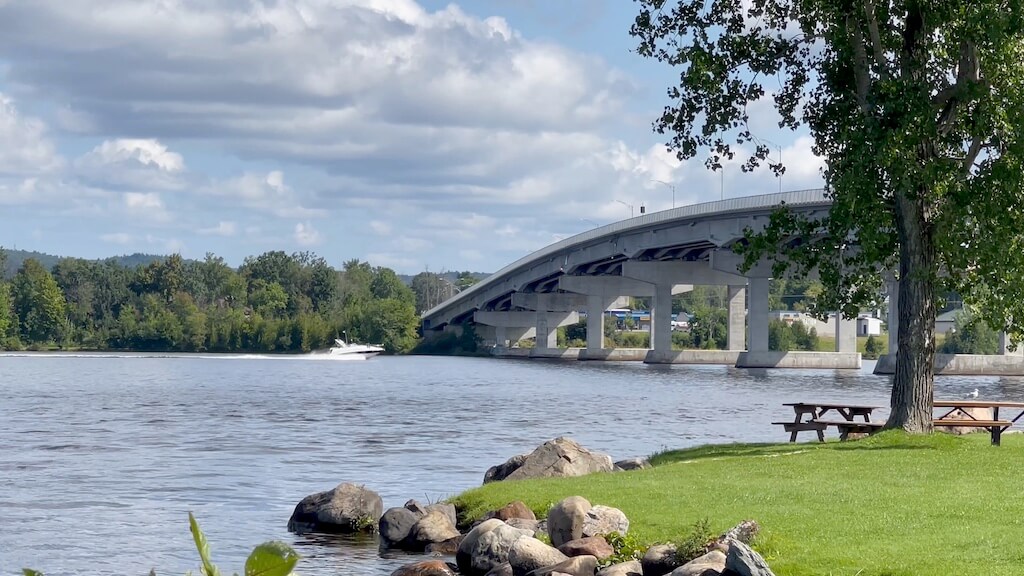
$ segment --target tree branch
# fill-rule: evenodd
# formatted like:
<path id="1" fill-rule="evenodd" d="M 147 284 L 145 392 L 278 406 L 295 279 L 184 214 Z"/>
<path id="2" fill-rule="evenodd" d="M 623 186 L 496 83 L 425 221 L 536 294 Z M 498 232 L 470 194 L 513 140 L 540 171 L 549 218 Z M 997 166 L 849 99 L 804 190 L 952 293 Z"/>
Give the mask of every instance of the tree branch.
<path id="1" fill-rule="evenodd" d="M 983 147 L 983 135 L 977 134 L 974 138 L 962 163 L 962 169 L 964 176 L 968 175 L 973 167 L 975 162 Z"/>
<path id="2" fill-rule="evenodd" d="M 888 79 L 889 73 L 881 42 L 878 23 L 873 0 L 864 0 L 864 6 L 867 24 L 874 57 L 878 70 L 878 74 L 884 79 Z"/>
<path id="3" fill-rule="evenodd" d="M 846 19 L 848 34 L 854 54 L 854 69 L 856 84 L 856 94 L 858 103 L 865 116 L 869 116 L 872 111 L 867 99 L 870 87 L 870 74 L 867 55 L 863 39 L 858 29 L 857 23 L 852 15 L 847 15 Z"/>

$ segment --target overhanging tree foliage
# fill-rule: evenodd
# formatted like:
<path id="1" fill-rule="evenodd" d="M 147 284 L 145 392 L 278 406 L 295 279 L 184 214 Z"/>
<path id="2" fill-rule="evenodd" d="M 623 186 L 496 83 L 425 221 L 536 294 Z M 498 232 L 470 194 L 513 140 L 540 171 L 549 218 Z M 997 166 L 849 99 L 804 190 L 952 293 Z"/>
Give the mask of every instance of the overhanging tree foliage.
<path id="1" fill-rule="evenodd" d="M 679 82 L 667 90 L 671 101 L 654 125 L 682 160 L 706 152 L 706 166 L 720 170 L 722 161 L 740 154 L 746 171 L 765 163 L 778 173 L 785 168 L 768 160 L 769 149 L 749 127 L 749 105 L 768 97 L 781 117 L 780 128 L 807 128 L 815 140 L 814 152 L 825 160 L 825 187 L 834 204 L 829 217 L 812 223 L 785 210 L 776 211 L 766 232 L 749 236 L 748 263 L 765 256 L 775 259 L 777 273 L 789 268 L 798 275 L 817 268 L 825 289 L 819 304 L 851 314 L 877 300 L 880 272 L 894 271 L 899 283 L 899 348 L 888 426 L 918 432 L 930 430 L 933 393 L 934 324 L 936 295 L 955 290 L 974 303 L 989 324 L 1019 338 L 1024 327 L 1024 138 L 1024 7 L 1013 1 L 757 0 L 639 0 L 640 13 L 630 31 L 639 41 L 638 53 L 680 68 Z"/>

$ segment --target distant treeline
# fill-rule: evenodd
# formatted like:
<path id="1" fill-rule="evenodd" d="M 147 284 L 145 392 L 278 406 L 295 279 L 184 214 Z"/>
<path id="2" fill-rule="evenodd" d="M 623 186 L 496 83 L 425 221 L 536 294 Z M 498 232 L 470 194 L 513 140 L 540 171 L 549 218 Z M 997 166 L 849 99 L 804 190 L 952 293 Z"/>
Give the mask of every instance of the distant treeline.
<path id="1" fill-rule="evenodd" d="M 104 350 L 244 352 L 305 352 L 330 347 L 335 337 L 383 345 L 388 351 L 399 353 L 410 350 L 417 343 L 417 297 L 393 270 L 354 260 L 346 262 L 340 272 L 310 252 L 292 254 L 276 251 L 249 258 L 236 270 L 211 253 L 202 261 L 183 260 L 180 256 L 150 257 L 148 263 L 128 268 L 112 258 L 101 262 L 64 257 L 48 268 L 30 257 L 22 262 L 8 282 L 0 278 L 0 349 L 70 348 Z M 6 253 L 0 248 L 0 271 L 6 268 Z"/>

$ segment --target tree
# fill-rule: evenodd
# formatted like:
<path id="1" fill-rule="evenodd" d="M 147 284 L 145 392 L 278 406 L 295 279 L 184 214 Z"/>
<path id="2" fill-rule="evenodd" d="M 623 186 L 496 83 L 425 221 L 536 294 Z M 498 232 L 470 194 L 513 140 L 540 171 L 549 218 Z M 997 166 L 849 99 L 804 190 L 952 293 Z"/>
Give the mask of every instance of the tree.
<path id="1" fill-rule="evenodd" d="M 654 125 L 682 160 L 706 150 L 708 167 L 720 170 L 723 159 L 740 154 L 746 171 L 767 161 L 770 149 L 749 127 L 749 106 L 770 95 L 782 128 L 808 127 L 814 140 L 814 152 L 825 160 L 825 190 L 834 203 L 829 215 L 815 221 L 778 209 L 763 233 L 748 235 L 747 266 L 766 256 L 773 259 L 777 277 L 788 268 L 798 275 L 817 268 L 824 288 L 818 304 L 853 316 L 861 306 L 877 304 L 881 270 L 894 270 L 899 284 L 899 343 L 888 426 L 921 433 L 932 429 L 935 290 L 954 289 L 983 309 L 987 323 L 1020 339 L 1024 330 L 1024 250 L 1005 248 L 1021 245 L 1024 222 L 1024 58 L 1024 6 L 1017 2 L 941 0 L 758 0 L 727 2 L 640 0 L 641 10 L 630 32 L 639 40 L 638 53 L 681 68 L 678 84 L 667 90 L 671 102 Z M 768 161 L 769 167 L 780 175 L 784 166 Z"/>
<path id="2" fill-rule="evenodd" d="M 956 315 L 953 329 L 947 333 L 939 352 L 945 354 L 997 354 L 999 350 L 999 335 L 986 324 L 979 321 L 973 312 L 963 310 Z"/>
<path id="3" fill-rule="evenodd" d="M 14 316 L 11 299 L 10 286 L 6 282 L 0 281 L 0 349 L 2 349 L 4 342 L 9 332 L 14 324 Z"/>
<path id="4" fill-rule="evenodd" d="M 26 259 L 12 281 L 13 308 L 19 322 L 21 335 L 28 342 L 43 343 L 61 339 L 67 324 L 66 313 L 66 304 L 64 296 L 52 275 L 47 271 L 35 259 Z"/>

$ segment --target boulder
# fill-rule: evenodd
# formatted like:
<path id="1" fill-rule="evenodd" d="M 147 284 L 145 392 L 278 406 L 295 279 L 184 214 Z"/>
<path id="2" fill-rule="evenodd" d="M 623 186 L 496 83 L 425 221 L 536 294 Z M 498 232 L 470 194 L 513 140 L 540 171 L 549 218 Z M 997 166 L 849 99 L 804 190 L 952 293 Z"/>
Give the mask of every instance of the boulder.
<path id="1" fill-rule="evenodd" d="M 749 545 L 760 530 L 757 522 L 753 520 L 746 520 L 732 528 L 720 536 L 713 544 L 714 548 L 721 550 L 724 554 L 728 552 L 729 544 L 729 540 L 737 540 Z"/>
<path id="2" fill-rule="evenodd" d="M 640 560 L 631 560 L 626 562 L 610 565 L 597 572 L 597 576 L 643 576 L 643 569 Z"/>
<path id="3" fill-rule="evenodd" d="M 716 549 L 688 562 L 672 571 L 669 576 L 707 576 L 710 574 L 719 574 L 725 570 L 726 558 L 726 554 Z"/>
<path id="4" fill-rule="evenodd" d="M 621 460 L 614 463 L 613 468 L 614 471 L 627 471 L 651 468 L 652 467 L 649 461 L 645 458 L 633 458 L 631 459 Z"/>
<path id="5" fill-rule="evenodd" d="M 287 530 L 297 533 L 315 532 L 328 533 L 340 533 L 371 532 L 376 529 L 383 510 L 382 498 L 374 491 L 349 483 L 343 483 L 331 490 L 314 494 L 306 497 L 297 504 L 288 522 Z"/>
<path id="6" fill-rule="evenodd" d="M 387 509 L 378 521 L 378 527 L 384 547 L 400 547 L 407 538 L 415 525 L 421 517 L 404 506 Z"/>
<path id="7" fill-rule="evenodd" d="M 456 557 L 460 571 L 466 575 L 481 575 L 504 563 L 508 562 L 508 555 L 515 542 L 521 538 L 532 536 L 530 531 L 513 528 L 496 519 L 484 521 L 478 528 L 486 525 L 491 522 L 498 522 L 493 527 L 479 534 L 474 542 L 469 547 L 466 542 L 470 540 L 468 533 L 460 546 Z M 465 559 L 460 560 L 464 555 L 468 555 L 468 563 Z"/>
<path id="8" fill-rule="evenodd" d="M 414 499 L 409 499 L 404 505 L 404 507 L 418 516 L 421 517 L 426 514 L 427 511 L 425 507 L 416 500 Z"/>
<path id="9" fill-rule="evenodd" d="M 946 418 L 957 419 L 993 420 L 993 413 L 993 409 L 977 407 L 978 408 L 964 408 L 955 410 Z M 963 435 L 981 431 L 987 433 L 989 429 L 973 427 L 936 427 L 936 431 L 941 431 L 957 435 Z"/>
<path id="10" fill-rule="evenodd" d="M 460 534 L 448 516 L 443 510 L 434 508 L 428 511 L 426 515 L 419 519 L 413 527 L 408 536 L 411 549 L 422 550 L 429 544 L 443 542 L 459 536 Z"/>
<path id="11" fill-rule="evenodd" d="M 503 507 L 495 511 L 489 512 L 484 516 L 487 518 L 497 518 L 506 522 L 513 518 L 531 520 L 537 520 L 536 516 L 530 508 L 524 503 L 520 501 L 514 501 L 507 504 Z"/>
<path id="12" fill-rule="evenodd" d="M 476 547 L 481 536 L 494 529 L 498 526 L 504 525 L 504 523 L 496 519 L 490 519 L 482 522 L 469 531 L 463 538 L 456 552 L 456 561 L 460 571 L 463 574 L 470 574 L 472 570 L 472 552 Z"/>
<path id="13" fill-rule="evenodd" d="M 457 526 L 458 523 L 457 518 L 457 511 L 455 505 L 448 503 L 435 503 L 437 504 L 432 504 L 426 507 L 426 512 L 428 513 L 435 510 L 439 510 L 447 516 L 453 526 Z"/>
<path id="14" fill-rule="evenodd" d="M 459 546 L 464 536 L 460 535 L 445 541 L 428 544 L 425 549 L 425 553 L 433 555 L 437 555 L 452 556 L 456 555 Z"/>
<path id="15" fill-rule="evenodd" d="M 522 529 L 531 530 L 534 534 L 535 537 L 537 533 L 546 533 L 546 525 L 540 521 L 536 520 L 529 520 L 518 518 L 511 518 L 505 522 L 511 526 Z"/>
<path id="16" fill-rule="evenodd" d="M 669 544 L 662 544 L 652 546 L 647 550 L 641 561 L 644 576 L 663 576 L 670 573 L 681 565 L 676 558 L 676 546 Z"/>
<path id="17" fill-rule="evenodd" d="M 597 472 L 610 472 L 612 468 L 612 460 L 608 455 L 591 452 L 572 440 L 564 437 L 560 437 L 545 443 L 528 455 L 522 465 L 505 477 L 509 480 L 548 477 L 559 477 L 580 476 Z"/>
<path id="18" fill-rule="evenodd" d="M 597 505 L 592 507 L 587 511 L 582 528 L 582 536 L 598 536 L 616 533 L 623 535 L 627 534 L 629 527 L 629 520 L 621 510 L 614 508 L 601 505 Z"/>
<path id="19" fill-rule="evenodd" d="M 391 576 L 456 576 L 455 567 L 441 560 L 429 560 L 419 562 L 401 567 L 391 573 Z"/>
<path id="20" fill-rule="evenodd" d="M 529 454 L 522 454 L 511 457 L 505 463 L 489 468 L 486 472 L 483 481 L 484 484 L 496 481 L 504 480 L 511 474 L 521 467 L 526 460 Z"/>
<path id="21" fill-rule="evenodd" d="M 739 576 L 775 576 L 764 559 L 756 552 L 747 545 L 737 540 L 729 540 L 729 550 L 726 556 L 725 569 Z"/>
<path id="22" fill-rule="evenodd" d="M 547 529 L 552 545 L 557 547 L 567 542 L 583 537 L 583 527 L 589 511 L 592 507 L 589 501 L 580 496 L 573 496 L 564 499 L 550 509 L 547 518 Z"/>
<path id="23" fill-rule="evenodd" d="M 557 564 L 568 559 L 567 555 L 535 538 L 521 538 L 516 540 L 508 554 L 508 561 L 511 566 L 515 576 L 522 576 L 536 569 Z"/>
<path id="24" fill-rule="evenodd" d="M 614 554 L 614 548 L 601 536 L 590 536 L 567 542 L 558 547 L 558 550 L 567 556 L 572 557 L 584 555 L 591 555 L 601 560 Z"/>
<path id="25" fill-rule="evenodd" d="M 510 564 L 506 562 L 494 568 L 487 573 L 486 576 L 513 576 L 512 568 Z"/>
<path id="26" fill-rule="evenodd" d="M 555 576 L 559 574 L 563 574 L 571 576 L 595 576 L 597 565 L 597 559 L 592 556 L 578 556 L 566 560 L 555 565 L 539 568 L 528 573 L 528 576 Z"/>

